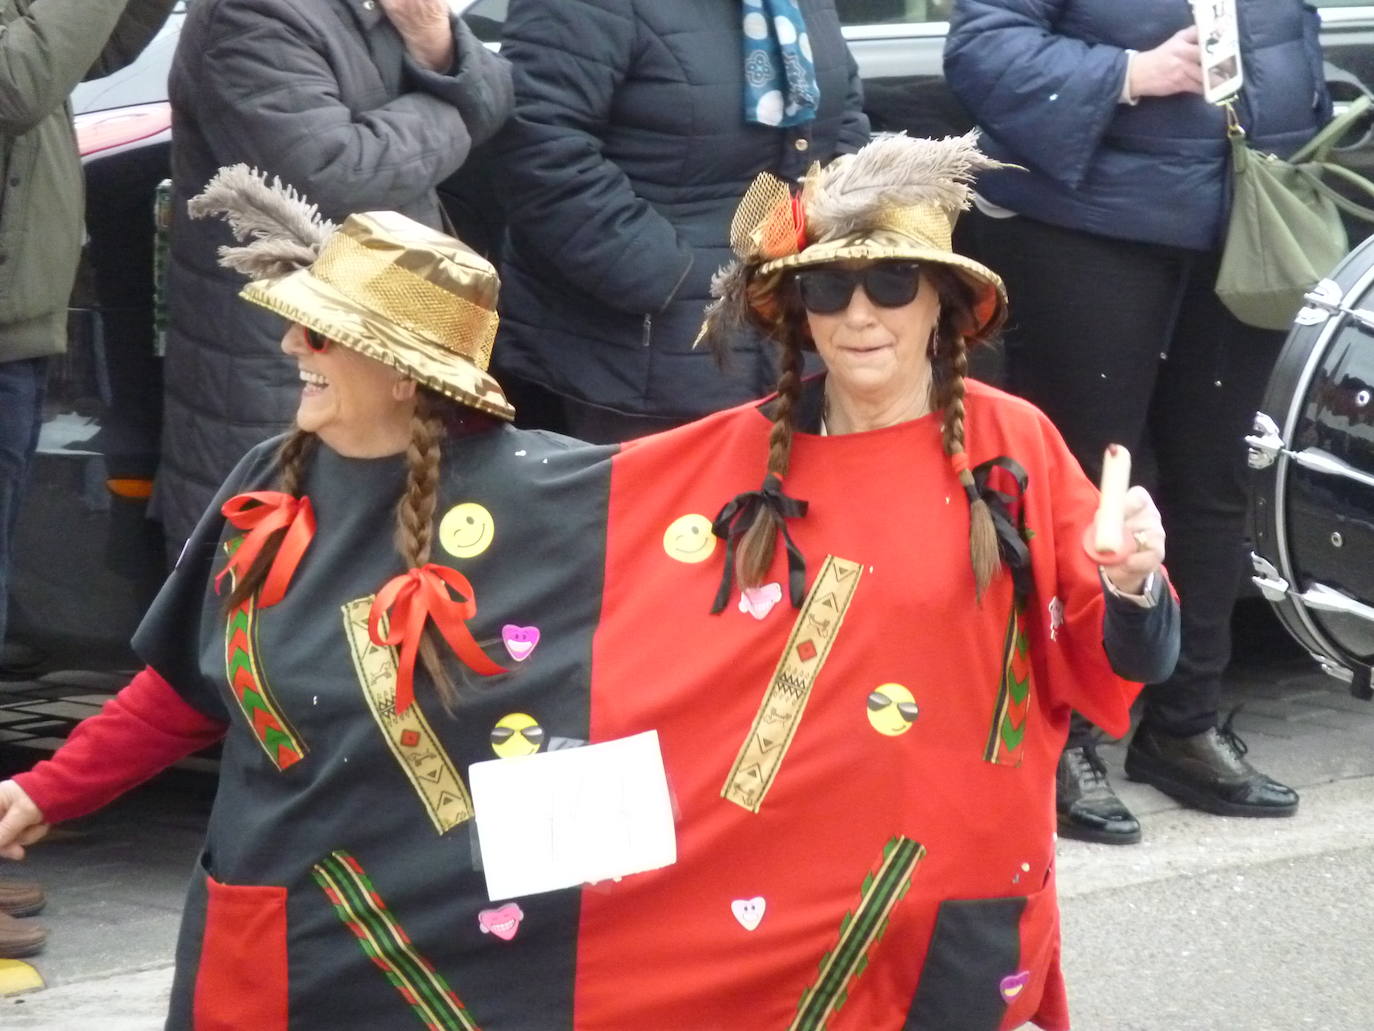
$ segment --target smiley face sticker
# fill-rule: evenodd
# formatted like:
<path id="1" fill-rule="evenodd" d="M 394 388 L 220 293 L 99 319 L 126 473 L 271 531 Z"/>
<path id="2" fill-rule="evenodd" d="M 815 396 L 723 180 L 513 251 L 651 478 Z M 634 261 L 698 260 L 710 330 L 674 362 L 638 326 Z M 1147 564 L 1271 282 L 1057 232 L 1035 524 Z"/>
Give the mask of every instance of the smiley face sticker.
<path id="1" fill-rule="evenodd" d="M 711 523 L 705 516 L 696 513 L 680 516 L 669 525 L 663 537 L 663 547 L 668 556 L 677 561 L 690 564 L 702 562 L 709 558 L 715 549 L 716 539 L 712 532 Z"/>
<path id="2" fill-rule="evenodd" d="M 881 685 L 867 696 L 867 717 L 874 729 L 886 736 L 897 736 L 908 732 L 917 717 L 919 710 L 910 691 L 903 684 L 887 683 Z"/>
<path id="3" fill-rule="evenodd" d="M 513 713 L 504 717 L 496 723 L 490 734 L 490 740 L 494 753 L 501 758 L 509 758 L 530 755 L 540 751 L 545 741 L 545 731 L 534 718 L 524 713 Z"/>
<path id="4" fill-rule="evenodd" d="M 457 558 L 471 558 L 482 554 L 490 545 L 494 537 L 495 527 L 491 513 L 483 506 L 475 502 L 466 502 L 455 506 L 446 513 L 440 523 L 439 532 L 440 543 L 447 552 Z"/>

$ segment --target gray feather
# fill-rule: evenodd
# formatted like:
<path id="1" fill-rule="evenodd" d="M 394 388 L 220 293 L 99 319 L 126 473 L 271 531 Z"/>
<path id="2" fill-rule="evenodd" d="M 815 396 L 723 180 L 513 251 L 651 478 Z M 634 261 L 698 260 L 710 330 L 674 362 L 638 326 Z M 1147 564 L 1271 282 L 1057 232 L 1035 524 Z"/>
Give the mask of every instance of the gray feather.
<path id="1" fill-rule="evenodd" d="M 315 250 L 291 240 L 279 239 L 264 239 L 239 247 L 226 246 L 218 248 L 219 264 L 239 272 L 251 279 L 275 278 L 312 265 L 318 254 Z"/>
<path id="2" fill-rule="evenodd" d="M 223 215 L 237 240 L 251 242 L 242 247 L 220 249 L 222 263 L 255 278 L 281 274 L 311 264 L 325 241 L 338 227 L 320 215 L 316 206 L 307 202 L 296 190 L 273 177 L 269 183 L 267 175 L 241 163 L 221 169 L 200 194 L 188 201 L 188 212 L 195 218 Z"/>
<path id="3" fill-rule="evenodd" d="M 871 229 L 879 212 L 894 207 L 933 205 L 952 213 L 968 209 L 975 171 L 1006 166 L 984 155 L 977 147 L 978 132 L 974 130 L 964 135 L 935 140 L 908 137 L 904 133 L 880 135 L 856 153 L 836 160 L 822 172 L 807 210 L 808 230 L 813 239 L 831 239 Z"/>

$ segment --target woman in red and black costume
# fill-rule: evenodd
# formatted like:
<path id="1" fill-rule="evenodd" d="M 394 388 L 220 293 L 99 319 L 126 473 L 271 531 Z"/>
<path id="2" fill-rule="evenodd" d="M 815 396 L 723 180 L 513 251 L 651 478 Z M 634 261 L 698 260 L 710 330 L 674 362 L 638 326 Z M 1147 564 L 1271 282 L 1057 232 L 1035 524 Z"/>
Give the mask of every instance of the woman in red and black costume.
<path id="1" fill-rule="evenodd" d="M 594 741 L 655 727 L 678 811 L 678 863 L 584 894 L 578 955 L 579 1027 L 994 1031 L 1032 1022 L 1056 1031 L 1068 1028 L 1054 879 L 1054 772 L 1072 708 L 1124 733 L 1137 684 L 1168 671 L 1177 652 L 1177 606 L 1163 575 L 1164 535 L 1148 493 L 1133 487 L 1109 527 L 1126 545 L 1102 557 L 1084 541 L 1100 500 L 1052 425 L 1032 405 L 966 378 L 968 349 L 984 344 L 1004 319 L 1005 296 L 995 273 L 950 251 L 950 232 L 983 158 L 971 137 L 934 141 L 887 135 L 809 175 L 798 192 L 762 176 L 742 201 L 731 236 L 738 262 L 719 275 L 705 336 L 718 341 L 739 320 L 763 330 L 781 349 L 783 371 L 776 396 L 625 447 L 613 460 L 605 597 L 616 600 L 655 584 L 651 606 L 605 605 L 594 652 L 591 728 Z M 803 380 L 802 354 L 815 350 L 826 374 Z"/>
<path id="2" fill-rule="evenodd" d="M 222 171 L 192 206 L 198 216 L 224 211 L 247 246 L 227 250 L 224 261 L 253 278 L 243 295 L 289 320 L 281 346 L 303 379 L 294 432 L 251 450 L 225 483 L 135 637 L 135 650 L 149 666 L 45 763 L 0 785 L 0 855 L 16 859 L 54 823 L 92 811 L 197 748 L 223 740 L 219 782 L 204 851 L 184 909 L 168 1029 L 476 1027 L 536 1031 L 557 1026 L 570 1010 L 578 892 L 552 892 L 503 906 L 488 899 L 477 850 L 466 770 L 471 762 L 586 741 L 587 667 L 599 595 L 573 588 L 601 580 L 609 451 L 508 425 L 513 410 L 486 368 L 496 327 L 497 278 L 491 265 L 458 241 L 394 213 L 356 214 L 335 228 L 299 199 L 238 166 Z"/>

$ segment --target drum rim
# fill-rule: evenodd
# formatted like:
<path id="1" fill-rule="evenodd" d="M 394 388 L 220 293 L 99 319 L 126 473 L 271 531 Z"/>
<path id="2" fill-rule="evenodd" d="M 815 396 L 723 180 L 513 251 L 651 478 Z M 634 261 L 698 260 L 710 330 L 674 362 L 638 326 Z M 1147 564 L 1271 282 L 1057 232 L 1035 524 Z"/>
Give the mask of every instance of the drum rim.
<path id="1" fill-rule="evenodd" d="M 1301 590 L 1289 550 L 1286 504 L 1277 503 L 1286 497 L 1286 482 L 1291 461 L 1286 453 L 1280 453 L 1275 464 L 1273 519 L 1276 556 L 1279 572 L 1290 585 L 1287 600 L 1295 616 L 1321 652 L 1318 662 L 1328 661 L 1353 674 L 1360 661 L 1338 646 L 1324 629 L 1318 625 L 1299 596 Z M 1318 367 L 1322 364 L 1331 340 L 1350 317 L 1345 311 L 1374 283 L 1374 262 L 1371 262 L 1340 297 L 1340 310 L 1332 312 L 1322 325 L 1317 338 L 1310 350 L 1294 388 L 1280 431 L 1285 452 L 1293 448 L 1293 437 L 1308 390 Z M 1332 282 L 1343 269 L 1337 268 L 1326 278 Z"/>

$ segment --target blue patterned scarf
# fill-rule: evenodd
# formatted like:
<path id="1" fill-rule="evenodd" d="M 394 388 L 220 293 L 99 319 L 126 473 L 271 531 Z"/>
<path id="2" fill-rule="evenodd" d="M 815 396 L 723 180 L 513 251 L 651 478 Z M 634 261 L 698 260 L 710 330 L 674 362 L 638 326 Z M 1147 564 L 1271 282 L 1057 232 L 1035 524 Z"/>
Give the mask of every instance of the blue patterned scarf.
<path id="1" fill-rule="evenodd" d="M 815 117 L 819 96 L 810 43 L 804 20 L 796 0 L 743 0 L 744 69 L 745 73 L 745 121 L 777 127 L 789 127 L 810 121 Z"/>

